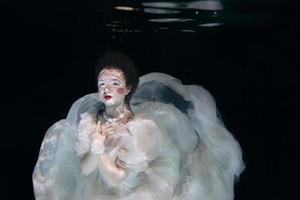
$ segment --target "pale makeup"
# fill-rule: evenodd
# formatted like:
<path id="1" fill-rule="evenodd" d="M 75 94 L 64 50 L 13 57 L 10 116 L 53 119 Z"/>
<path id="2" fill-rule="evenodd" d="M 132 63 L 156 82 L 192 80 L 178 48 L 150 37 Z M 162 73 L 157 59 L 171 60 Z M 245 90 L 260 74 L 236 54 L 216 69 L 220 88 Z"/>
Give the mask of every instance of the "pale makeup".
<path id="1" fill-rule="evenodd" d="M 107 114 L 112 116 L 117 116 L 124 112 L 124 101 L 126 96 L 129 92 L 130 91 L 126 86 L 126 82 L 123 74 L 121 70 L 115 69 L 105 69 L 100 72 L 98 79 L 98 90 L 100 98 L 101 101 L 105 104 L 106 108 Z"/>

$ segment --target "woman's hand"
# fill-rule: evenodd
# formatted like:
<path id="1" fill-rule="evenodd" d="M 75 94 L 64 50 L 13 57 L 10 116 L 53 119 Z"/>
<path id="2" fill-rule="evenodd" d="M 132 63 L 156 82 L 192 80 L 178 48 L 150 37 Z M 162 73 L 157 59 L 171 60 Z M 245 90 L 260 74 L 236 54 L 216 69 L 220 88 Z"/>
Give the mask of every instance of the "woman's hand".
<path id="1" fill-rule="evenodd" d="M 102 136 L 102 128 L 101 121 L 99 121 L 96 126 L 92 136 L 92 141 L 98 140 L 101 141 L 103 141 L 104 143 L 105 137 L 103 134 Z"/>
<path id="2" fill-rule="evenodd" d="M 97 127 L 100 127 L 96 130 L 99 131 L 99 129 L 101 133 L 100 133 L 101 135 L 106 137 L 107 136 L 114 134 L 115 130 L 115 129 L 112 125 L 111 123 L 107 122 L 103 124 L 102 124 L 98 122 Z"/>
<path id="3" fill-rule="evenodd" d="M 92 152 L 96 154 L 103 154 L 104 152 L 104 143 L 106 136 L 112 135 L 114 133 L 114 129 L 112 125 L 109 123 L 101 124 L 101 121 L 99 121 L 96 126 L 96 128 L 92 138 L 91 151 Z"/>

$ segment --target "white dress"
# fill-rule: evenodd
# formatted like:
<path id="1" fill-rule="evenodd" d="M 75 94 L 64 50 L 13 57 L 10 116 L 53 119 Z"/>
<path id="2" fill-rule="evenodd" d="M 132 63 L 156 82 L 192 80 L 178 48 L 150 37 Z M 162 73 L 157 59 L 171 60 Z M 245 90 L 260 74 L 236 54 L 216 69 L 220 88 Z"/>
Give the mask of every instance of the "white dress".
<path id="1" fill-rule="evenodd" d="M 48 129 L 42 144 L 38 160 L 33 173 L 33 181 L 35 196 L 37 200 L 149 200 L 230 200 L 234 198 L 233 189 L 235 181 L 243 170 L 242 152 L 238 143 L 225 127 L 218 116 L 214 100 L 210 94 L 200 86 L 190 85 L 182 85 L 180 81 L 166 74 L 158 73 L 152 73 L 141 77 L 139 86 L 131 101 L 131 106 L 135 114 L 134 119 L 123 126 L 118 128 L 113 135 L 108 137 L 105 142 L 105 152 L 114 163 L 120 162 L 126 168 L 126 176 L 118 185 L 110 186 L 103 177 L 100 170 L 96 170 L 89 175 L 84 175 L 80 168 L 80 157 L 89 151 L 90 139 L 86 130 L 98 120 L 97 116 L 103 107 L 96 93 L 87 95 L 76 101 L 72 106 L 66 119 L 58 122 Z"/>

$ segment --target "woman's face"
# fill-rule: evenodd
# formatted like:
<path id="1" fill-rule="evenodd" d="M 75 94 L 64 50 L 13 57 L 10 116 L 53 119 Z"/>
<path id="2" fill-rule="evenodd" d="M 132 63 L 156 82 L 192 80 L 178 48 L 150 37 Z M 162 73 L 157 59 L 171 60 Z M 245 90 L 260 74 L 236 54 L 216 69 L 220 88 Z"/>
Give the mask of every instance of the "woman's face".
<path id="1" fill-rule="evenodd" d="M 117 69 L 104 69 L 99 73 L 98 82 L 98 91 L 100 96 L 100 100 L 107 106 L 118 106 L 124 103 L 125 96 L 129 93 L 130 90 L 126 87 L 126 81 L 123 72 Z"/>

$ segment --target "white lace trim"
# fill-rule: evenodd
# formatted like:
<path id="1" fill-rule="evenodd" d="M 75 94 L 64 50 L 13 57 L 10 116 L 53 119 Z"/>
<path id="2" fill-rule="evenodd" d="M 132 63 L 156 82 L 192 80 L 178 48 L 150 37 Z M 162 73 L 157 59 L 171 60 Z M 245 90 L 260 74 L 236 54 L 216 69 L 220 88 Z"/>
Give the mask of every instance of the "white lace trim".
<path id="1" fill-rule="evenodd" d="M 82 156 L 83 155 L 89 151 L 91 146 L 91 136 L 93 132 L 96 127 L 96 125 L 95 121 L 92 116 L 91 117 L 88 113 L 84 113 L 82 114 L 81 115 L 81 119 L 78 125 L 78 132 L 76 140 L 75 149 L 76 152 L 78 156 Z"/>

